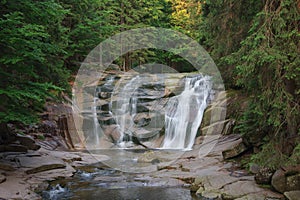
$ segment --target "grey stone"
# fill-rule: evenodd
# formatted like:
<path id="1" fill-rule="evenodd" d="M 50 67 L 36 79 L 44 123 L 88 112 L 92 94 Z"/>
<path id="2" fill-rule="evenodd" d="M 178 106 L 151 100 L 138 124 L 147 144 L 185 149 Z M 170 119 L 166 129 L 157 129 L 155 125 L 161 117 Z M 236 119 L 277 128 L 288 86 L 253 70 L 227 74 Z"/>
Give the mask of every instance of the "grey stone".
<path id="1" fill-rule="evenodd" d="M 202 136 L 203 135 L 218 135 L 222 133 L 224 126 L 229 120 L 223 120 L 225 121 L 220 121 L 213 123 L 208 126 L 206 126 L 202 128 L 201 129 Z"/>
<path id="2" fill-rule="evenodd" d="M 66 166 L 66 164 L 61 160 L 54 157 L 18 157 L 19 161 L 21 166 L 27 168 L 31 168 L 27 170 L 26 171 L 27 174 L 31 174 L 46 171 L 56 169 L 65 168 Z"/>
<path id="3" fill-rule="evenodd" d="M 227 159 L 235 157 L 246 151 L 247 149 L 246 145 L 243 143 L 242 139 L 239 139 L 239 142 L 234 144 L 233 146 L 228 149 L 223 151 L 222 154 L 224 159 Z"/>
<path id="4" fill-rule="evenodd" d="M 284 192 L 284 196 L 289 200 L 299 200 L 300 198 L 300 190 L 293 190 L 295 191 Z"/>
<path id="5" fill-rule="evenodd" d="M 257 193 L 264 192 L 264 189 L 257 186 L 254 181 L 239 181 L 232 183 L 224 186 L 224 187 L 222 190 L 224 199 L 234 199 L 239 198 L 252 193 Z"/>
<path id="6" fill-rule="evenodd" d="M 286 181 L 285 172 L 281 169 L 278 170 L 274 173 L 272 177 L 271 184 L 275 189 L 277 191 L 283 193 L 285 190 L 286 192 Z"/>

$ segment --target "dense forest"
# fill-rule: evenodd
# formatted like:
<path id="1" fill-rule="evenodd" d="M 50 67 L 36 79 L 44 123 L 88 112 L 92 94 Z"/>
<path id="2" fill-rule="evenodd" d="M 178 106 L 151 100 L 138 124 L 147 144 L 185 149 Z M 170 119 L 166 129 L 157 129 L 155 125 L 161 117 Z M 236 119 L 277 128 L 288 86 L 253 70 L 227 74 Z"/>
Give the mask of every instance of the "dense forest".
<path id="1" fill-rule="evenodd" d="M 260 143 L 260 151 L 251 158 L 253 162 L 275 168 L 282 163 L 290 163 L 299 162 L 300 150 L 300 32 L 300 0 L 264 0 L 260 1 L 252 0 L 243 1 L 237 0 L 136 0 L 86 0 L 82 1 L 70 0 L 0 0 L 0 97 L 1 101 L 0 110 L 0 122 L 2 127 L 9 123 L 18 123 L 29 124 L 37 122 L 45 101 L 50 98 L 59 100 L 62 94 L 70 94 L 71 83 L 86 55 L 103 40 L 117 33 L 130 29 L 150 26 L 168 28 L 179 31 L 189 36 L 201 44 L 210 54 L 220 70 L 227 89 L 234 89 L 240 91 L 249 98 L 248 106 L 238 120 L 234 131 L 245 136 L 250 143 Z M 136 62 L 143 63 L 154 61 L 168 64 L 180 71 L 186 71 L 183 61 L 167 52 L 148 51 L 144 52 L 141 60 L 141 52 L 128 53 L 116 62 L 124 70 L 129 70 Z"/>

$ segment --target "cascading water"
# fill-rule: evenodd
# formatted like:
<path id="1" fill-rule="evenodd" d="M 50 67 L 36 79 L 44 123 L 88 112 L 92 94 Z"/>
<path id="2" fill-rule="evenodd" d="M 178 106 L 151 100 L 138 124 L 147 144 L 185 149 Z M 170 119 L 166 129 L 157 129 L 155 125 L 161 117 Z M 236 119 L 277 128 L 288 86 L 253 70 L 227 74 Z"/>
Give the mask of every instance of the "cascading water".
<path id="1" fill-rule="evenodd" d="M 194 143 L 195 138 L 199 127 L 201 123 L 204 111 L 207 105 L 207 101 L 211 90 L 211 82 L 209 77 L 200 75 L 193 77 L 187 77 L 185 80 L 185 86 L 183 92 L 179 95 L 171 98 L 167 105 L 165 116 L 165 137 L 162 148 L 165 149 L 191 149 Z"/>
<path id="2" fill-rule="evenodd" d="M 99 146 L 99 134 L 100 134 L 99 132 L 100 128 L 98 120 L 97 109 L 97 104 L 98 98 L 94 98 L 93 100 L 93 104 L 91 109 L 92 113 L 94 128 L 95 144 L 95 146 Z"/>
<path id="3" fill-rule="evenodd" d="M 119 127 L 120 134 L 121 134 L 119 142 L 121 142 L 120 143 L 122 147 L 122 142 L 124 139 L 125 133 L 129 136 L 133 135 L 132 134 L 132 129 L 134 125 L 133 119 L 136 114 L 137 110 L 137 99 L 134 95 L 134 91 L 136 90 L 136 85 L 139 85 L 140 78 L 141 77 L 137 76 L 136 77 L 132 79 L 127 83 L 125 85 L 119 95 L 123 98 L 117 102 L 115 113 L 116 115 L 116 120 Z M 131 137 L 127 139 L 131 140 Z"/>

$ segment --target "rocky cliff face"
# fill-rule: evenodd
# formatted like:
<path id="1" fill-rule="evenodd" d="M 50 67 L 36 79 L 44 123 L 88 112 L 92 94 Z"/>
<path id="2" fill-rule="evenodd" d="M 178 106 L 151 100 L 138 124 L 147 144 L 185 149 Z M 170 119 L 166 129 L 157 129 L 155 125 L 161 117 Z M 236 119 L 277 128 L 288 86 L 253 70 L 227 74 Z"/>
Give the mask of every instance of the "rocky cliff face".
<path id="1" fill-rule="evenodd" d="M 85 87 L 83 92 L 84 94 L 79 101 L 83 102 L 79 107 L 82 118 L 81 122 L 77 123 L 78 127 L 82 130 L 82 138 L 90 148 L 110 148 L 117 144 L 130 140 L 137 144 L 142 143 L 147 147 L 156 148 L 161 147 L 164 139 L 166 120 L 166 112 L 175 113 L 178 106 L 178 99 L 172 100 L 174 105 L 170 106 L 170 101 L 182 94 L 186 87 L 186 79 L 190 79 L 190 85 L 199 84 L 199 88 L 192 92 L 196 92 L 207 83 L 199 81 L 202 76 L 198 74 L 184 73 L 156 75 L 152 74 L 143 74 L 125 73 L 118 71 L 103 72 L 103 78 L 97 83 L 93 83 Z M 199 101 L 205 101 L 205 108 L 207 103 L 213 102 L 214 94 L 218 94 L 223 88 L 219 88 L 215 87 L 204 97 L 202 93 L 198 91 L 197 96 L 187 93 L 186 96 L 181 97 L 181 101 L 186 101 L 187 106 L 183 105 L 182 115 L 189 113 L 186 117 L 189 121 L 187 125 L 181 125 L 187 129 L 191 129 L 192 123 L 197 120 L 201 122 L 202 113 L 198 114 L 199 106 Z M 213 112 L 216 122 L 225 116 L 215 117 L 219 114 L 214 107 Z M 99 123 L 99 128 L 95 123 L 95 117 Z M 181 123 L 181 118 L 177 123 Z M 139 142 L 135 142 L 135 137 Z M 134 144 L 127 143 L 129 146 Z M 87 100 L 86 96 L 90 96 Z M 178 116 L 182 116 L 179 112 Z"/>

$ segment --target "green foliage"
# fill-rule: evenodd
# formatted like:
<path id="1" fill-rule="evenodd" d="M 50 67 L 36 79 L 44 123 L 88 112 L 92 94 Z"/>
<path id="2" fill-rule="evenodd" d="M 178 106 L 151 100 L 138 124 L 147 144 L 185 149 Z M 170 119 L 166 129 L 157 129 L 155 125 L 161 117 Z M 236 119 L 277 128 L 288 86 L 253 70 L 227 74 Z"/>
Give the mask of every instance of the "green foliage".
<path id="1" fill-rule="evenodd" d="M 236 84 L 244 88 L 250 93 L 256 95 L 252 97 L 252 107 L 249 107 L 249 111 L 245 114 L 244 127 L 253 128 L 253 126 L 259 129 L 265 129 L 275 137 L 280 137 L 283 139 L 290 136 L 295 136 L 299 130 L 300 109 L 298 92 L 300 84 L 300 71 L 299 44 L 300 34 L 296 31 L 298 26 L 297 22 L 300 18 L 296 2 L 292 1 L 276 1 L 274 0 L 265 5 L 264 10 L 257 15 L 250 30 L 250 35 L 243 41 L 240 50 L 227 58 L 230 63 L 236 65 L 236 73 L 238 78 Z M 248 122 L 255 117 L 256 122 Z M 247 116 L 248 112 L 254 114 L 251 116 Z M 246 134 L 247 130 L 240 130 Z"/>
<path id="2" fill-rule="evenodd" d="M 245 1 L 231 0 L 227 1 L 221 0 L 201 0 L 202 6 L 202 21 L 199 27 L 199 41 L 210 53 L 221 72 L 226 85 L 232 87 L 236 86 L 234 83 L 237 77 L 236 77 L 233 72 L 235 65 L 226 62 L 226 56 L 236 51 L 240 48 L 240 44 L 247 35 L 254 16 L 262 9 L 262 1 L 251 0 Z"/>
<path id="3" fill-rule="evenodd" d="M 219 67 L 227 84 L 232 87 L 237 87 L 241 89 L 249 95 L 250 101 L 249 105 L 243 116 L 238 122 L 234 130 L 243 134 L 251 144 L 258 145 L 263 145 L 262 151 L 252 157 L 252 162 L 256 162 L 263 165 L 275 168 L 282 163 L 288 163 L 292 160 L 291 156 L 293 147 L 297 146 L 297 140 L 300 134 L 300 67 L 299 48 L 300 44 L 299 23 L 300 19 L 299 8 L 299 1 L 290 0 L 246 1 L 231 0 L 227 1 L 220 0 L 216 1 L 211 1 L 205 0 L 203 7 L 203 22 L 200 28 L 202 32 L 200 40 L 208 49 Z"/>
<path id="4" fill-rule="evenodd" d="M 67 88 L 67 81 L 68 73 L 63 67 L 63 63 L 61 59 L 65 54 L 62 47 L 64 43 L 64 38 L 60 36 L 64 31 L 59 25 L 66 11 L 60 6 L 51 1 L 41 1 L 39 2 L 27 0 L 27 1 L 0 1 L 2 7 L 0 21 L 0 58 L 0 73 L 1 77 L 0 84 L 0 95 L 1 99 L 0 114 L 0 123 L 5 123 L 15 121 L 25 123 L 31 123 L 37 119 L 35 112 L 40 110 L 46 98 L 51 95 L 51 90 L 56 90 L 61 91 L 63 87 Z M 52 22 L 49 22 L 49 16 Z"/>

